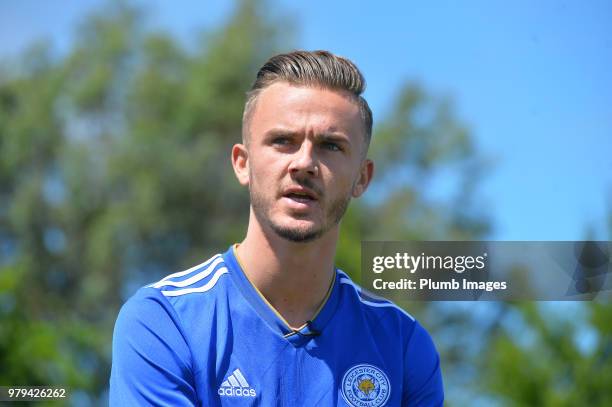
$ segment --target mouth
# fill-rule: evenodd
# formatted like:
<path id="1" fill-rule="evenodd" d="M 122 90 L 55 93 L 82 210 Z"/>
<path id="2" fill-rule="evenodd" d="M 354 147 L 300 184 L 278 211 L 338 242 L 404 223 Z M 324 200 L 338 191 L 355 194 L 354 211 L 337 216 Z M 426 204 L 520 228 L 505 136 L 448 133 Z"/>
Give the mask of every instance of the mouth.
<path id="1" fill-rule="evenodd" d="M 306 194 L 293 193 L 289 193 L 289 194 L 284 195 L 285 197 L 298 202 L 305 203 L 316 201 L 314 198 Z"/>
<path id="2" fill-rule="evenodd" d="M 302 205 L 309 206 L 318 201 L 318 196 L 312 191 L 308 189 L 304 188 L 290 188 L 283 193 L 283 197 L 289 200 L 294 203 Z"/>

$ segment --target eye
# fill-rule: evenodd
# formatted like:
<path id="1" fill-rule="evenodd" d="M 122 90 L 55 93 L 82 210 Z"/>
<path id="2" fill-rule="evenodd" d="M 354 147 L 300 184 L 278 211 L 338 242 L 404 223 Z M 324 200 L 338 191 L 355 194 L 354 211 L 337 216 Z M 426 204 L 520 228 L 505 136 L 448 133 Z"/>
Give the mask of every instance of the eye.
<path id="1" fill-rule="evenodd" d="M 271 142 L 275 145 L 282 145 L 280 146 L 288 145 L 292 142 L 291 141 L 288 136 L 280 136 L 273 138 Z"/>
<path id="2" fill-rule="evenodd" d="M 322 142 L 321 144 L 323 148 L 332 151 L 342 151 L 342 148 L 337 143 L 329 141 L 324 141 L 326 142 Z"/>

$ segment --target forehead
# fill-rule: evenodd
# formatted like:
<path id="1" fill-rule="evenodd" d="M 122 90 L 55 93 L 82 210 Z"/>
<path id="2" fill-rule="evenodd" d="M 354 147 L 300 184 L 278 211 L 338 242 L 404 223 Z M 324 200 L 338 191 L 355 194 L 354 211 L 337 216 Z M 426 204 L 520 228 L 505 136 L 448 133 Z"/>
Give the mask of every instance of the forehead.
<path id="1" fill-rule="evenodd" d="M 359 108 L 349 94 L 339 91 L 315 87 L 293 85 L 285 82 L 279 82 L 271 85 L 261 91 L 257 98 L 256 105 L 251 120 L 251 134 L 255 136 L 273 127 L 282 127 L 298 131 L 336 131 L 345 133 L 348 137 L 364 137 Z"/>

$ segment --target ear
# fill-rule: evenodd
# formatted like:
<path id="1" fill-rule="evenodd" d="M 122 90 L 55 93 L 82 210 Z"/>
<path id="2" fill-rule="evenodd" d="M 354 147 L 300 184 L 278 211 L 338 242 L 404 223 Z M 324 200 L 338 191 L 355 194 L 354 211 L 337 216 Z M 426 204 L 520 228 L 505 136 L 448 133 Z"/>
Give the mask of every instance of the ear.
<path id="1" fill-rule="evenodd" d="M 232 147 L 231 154 L 231 159 L 233 168 L 236 176 L 240 184 L 244 186 L 249 186 L 249 160 L 248 151 L 245 145 L 241 144 L 236 144 Z"/>
<path id="2" fill-rule="evenodd" d="M 355 199 L 356 198 L 360 197 L 366 190 L 369 184 L 372 179 L 374 172 L 374 165 L 373 160 L 365 159 L 361 167 L 359 177 L 353 186 L 352 195 Z"/>

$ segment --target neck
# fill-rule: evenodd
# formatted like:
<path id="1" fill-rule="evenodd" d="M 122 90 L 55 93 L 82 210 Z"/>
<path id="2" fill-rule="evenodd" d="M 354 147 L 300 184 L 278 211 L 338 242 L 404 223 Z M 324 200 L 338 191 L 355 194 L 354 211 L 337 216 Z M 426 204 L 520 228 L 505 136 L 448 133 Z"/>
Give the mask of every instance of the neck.
<path id="1" fill-rule="evenodd" d="M 302 243 L 292 242 L 280 237 L 270 230 L 264 230 L 251 211 L 247 236 L 237 249 L 237 254 L 245 270 L 244 271 L 250 281 L 285 320 L 291 328 L 298 328 L 307 321 L 313 319 L 325 300 L 334 277 L 334 259 L 338 233 L 338 225 L 313 242 Z"/>

